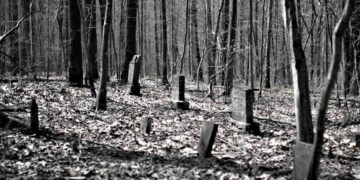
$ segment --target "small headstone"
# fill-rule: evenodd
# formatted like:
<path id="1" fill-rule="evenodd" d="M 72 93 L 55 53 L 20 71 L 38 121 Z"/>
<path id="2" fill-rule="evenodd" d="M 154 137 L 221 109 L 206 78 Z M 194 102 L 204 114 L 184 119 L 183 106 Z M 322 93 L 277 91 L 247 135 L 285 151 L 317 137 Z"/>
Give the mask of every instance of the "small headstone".
<path id="1" fill-rule="evenodd" d="M 211 157 L 211 154 L 212 148 L 214 144 L 218 128 L 218 124 L 216 124 L 213 122 L 204 121 L 203 128 L 202 128 L 200 140 L 198 147 L 198 155 L 200 158 L 204 158 Z"/>
<path id="2" fill-rule="evenodd" d="M 255 97 L 254 90 L 247 87 L 235 86 L 232 90 L 232 118 L 235 120 L 242 122 L 245 126 L 246 131 L 253 134 L 258 135 L 262 132 L 260 132 L 260 127 L 258 123 L 254 122 L 253 117 L 253 104 L 255 100 Z"/>
<path id="3" fill-rule="evenodd" d="M 297 180 L 301 180 L 308 179 L 308 177 L 312 177 L 310 175 L 312 167 L 313 154 L 314 146 L 313 144 L 305 143 L 306 142 L 297 141 L 297 142 L 294 148 L 294 155 L 295 157 L 294 162 L 293 179 Z"/>
<path id="4" fill-rule="evenodd" d="M 356 147 L 360 147 L 360 133 L 359 133 L 355 135 L 355 137 Z"/>
<path id="5" fill-rule="evenodd" d="M 172 102 L 175 107 L 181 109 L 185 110 L 189 109 L 189 101 L 188 103 L 185 99 L 185 75 L 178 75 L 176 79 L 174 80 L 175 82 L 172 94 L 172 98 L 173 100 Z"/>
<path id="6" fill-rule="evenodd" d="M 135 55 L 129 65 L 128 82 L 129 85 L 131 85 L 130 90 L 130 95 L 141 96 L 140 90 L 141 88 L 139 82 L 141 66 L 141 56 L 139 55 Z"/>
<path id="7" fill-rule="evenodd" d="M 152 131 L 151 130 L 153 119 L 151 117 L 142 117 L 141 120 L 140 129 L 142 133 L 148 134 Z"/>
<path id="8" fill-rule="evenodd" d="M 30 116 L 31 123 L 30 125 L 32 134 L 33 133 L 38 134 L 39 130 L 39 126 L 38 111 L 38 106 L 36 102 L 36 100 L 34 97 L 31 102 L 30 108 L 31 112 L 30 110 Z"/>

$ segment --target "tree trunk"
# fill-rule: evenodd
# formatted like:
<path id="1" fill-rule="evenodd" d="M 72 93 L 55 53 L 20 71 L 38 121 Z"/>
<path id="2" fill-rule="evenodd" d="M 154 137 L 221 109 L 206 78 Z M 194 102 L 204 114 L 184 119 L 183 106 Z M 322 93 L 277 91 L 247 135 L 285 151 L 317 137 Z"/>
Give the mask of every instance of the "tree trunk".
<path id="1" fill-rule="evenodd" d="M 309 93 L 308 74 L 305 55 L 302 46 L 302 38 L 300 30 L 298 27 L 298 17 L 296 11 L 295 0 L 282 0 L 283 9 L 285 26 L 288 33 L 288 45 L 290 48 L 291 54 L 292 70 L 294 91 L 295 109 L 296 120 L 297 126 L 297 139 L 304 142 L 312 143 L 314 134 L 311 114 L 311 110 Z"/>
<path id="2" fill-rule="evenodd" d="M 340 66 L 342 55 L 342 39 L 346 29 L 349 23 L 351 15 L 353 11 L 355 3 L 355 0 L 346 0 L 346 4 L 342 15 L 340 19 L 335 27 L 333 34 L 333 55 L 332 60 L 327 78 L 321 97 L 321 101 L 319 106 L 318 115 L 316 121 L 316 133 L 314 143 L 315 149 L 314 147 L 313 166 L 314 166 L 310 179 L 316 179 L 318 176 L 318 170 L 320 166 L 321 153 L 322 149 L 323 141 L 323 137 L 325 130 L 325 122 L 328 105 L 330 98 L 332 90 L 337 80 L 337 77 Z"/>
<path id="3" fill-rule="evenodd" d="M 88 11 L 88 14 L 86 14 L 86 25 L 87 31 L 85 31 L 89 34 L 85 37 L 88 39 L 88 44 L 85 46 L 88 46 L 89 52 L 88 62 L 89 64 L 87 75 L 90 78 L 94 79 L 98 79 L 99 75 L 97 65 L 97 44 L 96 23 L 96 1 L 94 0 L 85 0 L 86 10 L 87 13 Z"/>
<path id="4" fill-rule="evenodd" d="M 197 76 L 200 81 L 203 81 L 203 72 L 201 62 L 200 52 L 199 41 L 198 32 L 197 9 L 197 2 L 196 0 L 192 0 L 191 3 L 191 13 L 190 11 L 191 17 L 191 22 L 192 26 L 191 31 L 192 36 L 192 40 L 191 42 L 192 46 L 191 50 L 194 52 L 192 54 L 194 55 L 196 63 L 193 63 L 197 65 L 195 66 L 198 67 L 199 67 L 199 73 L 194 73 L 194 75 L 193 79 L 196 79 Z"/>
<path id="5" fill-rule="evenodd" d="M 136 53 L 136 33 L 135 33 L 137 28 L 136 26 L 137 18 L 138 0 L 131 0 L 127 2 L 127 25 L 126 36 L 125 55 L 125 61 L 123 66 L 123 70 L 121 76 L 121 80 L 123 83 L 127 83 L 129 69 L 129 65 L 133 57 Z"/>
<path id="6" fill-rule="evenodd" d="M 106 87 L 107 89 L 108 69 L 108 49 L 109 41 L 110 29 L 112 18 L 112 0 L 107 0 L 106 8 L 105 17 L 103 28 L 101 52 L 102 72 L 101 71 L 100 85 L 96 101 L 96 110 L 106 110 L 107 106 L 106 97 L 107 99 L 107 92 Z"/>
<path id="7" fill-rule="evenodd" d="M 231 23 L 229 27 L 229 33 L 230 31 L 228 46 L 227 59 L 229 60 L 226 71 L 226 76 L 225 91 L 225 95 L 229 95 L 231 94 L 231 90 L 233 86 L 234 71 L 235 67 L 236 49 L 236 38 L 237 18 L 237 0 L 232 0 L 232 6 Z"/>
<path id="8" fill-rule="evenodd" d="M 271 88 L 271 80 L 270 76 L 271 72 L 271 64 L 270 60 L 271 52 L 272 27 L 273 5 L 273 0 L 270 0 L 269 2 L 269 6 L 268 23 L 268 30 L 267 34 L 268 38 L 267 45 L 267 49 L 266 66 L 266 73 L 265 77 L 264 88 Z"/>
<path id="9" fill-rule="evenodd" d="M 210 52 L 207 57 L 208 65 L 208 69 L 207 67 L 208 73 L 208 82 L 211 83 L 212 83 L 212 79 L 211 77 L 216 74 L 215 67 L 215 60 L 214 62 L 216 55 L 216 46 L 214 40 L 214 39 L 216 40 L 217 39 L 212 37 L 214 36 L 213 33 L 212 17 L 211 4 L 211 0 L 206 0 L 206 26 L 207 30 L 206 35 L 206 44 L 207 48 L 210 48 Z M 213 78 L 216 79 L 216 77 Z"/>
<path id="10" fill-rule="evenodd" d="M 154 10 L 155 26 L 154 24 L 155 30 L 155 55 L 156 67 L 156 71 L 157 77 L 160 77 L 161 76 L 160 69 L 160 62 L 159 58 L 160 54 L 159 45 L 159 39 L 158 22 L 158 15 L 157 11 L 158 13 L 157 6 L 157 0 L 154 0 Z"/>
<path id="11" fill-rule="evenodd" d="M 225 71 L 228 60 L 226 56 L 228 47 L 227 48 L 228 43 L 229 19 L 229 12 L 230 2 L 229 0 L 225 0 L 222 15 L 222 19 L 221 28 L 222 32 L 221 37 L 221 57 L 219 62 L 218 63 L 218 76 L 217 83 L 223 85 L 224 85 L 225 79 Z"/>
<path id="12" fill-rule="evenodd" d="M 81 20 L 79 7 L 77 1 L 73 0 L 68 0 L 69 5 L 70 21 L 70 48 L 69 59 L 70 62 L 69 67 L 69 85 L 72 86 L 82 86 L 83 77 L 82 64 L 82 58 L 81 37 Z"/>
<path id="13" fill-rule="evenodd" d="M 162 84 L 164 85 L 169 84 L 167 76 L 167 68 L 168 62 L 167 64 L 168 55 L 167 48 L 168 50 L 167 43 L 167 26 L 166 9 L 166 0 L 161 0 L 162 16 L 162 30 L 163 40 L 162 47 L 163 49 L 162 54 L 163 61 L 162 78 Z"/>

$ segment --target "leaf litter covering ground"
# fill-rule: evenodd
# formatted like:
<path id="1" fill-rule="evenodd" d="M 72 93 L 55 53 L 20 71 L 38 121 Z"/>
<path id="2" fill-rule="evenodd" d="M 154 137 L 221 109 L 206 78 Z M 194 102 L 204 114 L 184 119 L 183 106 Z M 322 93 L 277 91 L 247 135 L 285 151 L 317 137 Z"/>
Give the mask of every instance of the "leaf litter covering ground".
<path id="1" fill-rule="evenodd" d="M 101 179 L 105 178 L 136 179 L 285 179 L 291 178 L 292 164 L 292 148 L 295 142 L 294 114 L 291 90 L 273 90 L 265 92 L 263 98 L 256 101 L 254 114 L 261 126 L 262 136 L 255 136 L 245 133 L 243 128 L 231 119 L 229 99 L 218 97 L 215 103 L 208 99 L 202 102 L 205 92 L 197 92 L 195 86 L 188 86 L 186 97 L 189 101 L 191 110 L 185 111 L 170 108 L 169 102 L 171 91 L 159 86 L 153 81 L 148 80 L 143 82 L 142 97 L 128 96 L 128 87 L 112 84 L 108 89 L 108 110 L 97 112 L 92 109 L 95 99 L 91 97 L 88 89 L 68 87 L 65 82 L 39 82 L 4 84 L 0 86 L 1 102 L 10 107 L 23 106 L 30 103 L 31 97 L 37 97 L 41 127 L 47 132 L 39 137 L 28 134 L 26 130 L 18 129 L 0 129 L 0 177 L 13 178 L 58 178 L 69 177 Z M 349 109 L 335 107 L 335 100 L 331 102 L 322 162 L 322 178 L 360 179 L 360 150 L 354 146 L 354 133 L 359 131 L 360 113 L 360 102 L 354 100 L 349 103 Z M 220 125 L 213 151 L 214 157 L 203 160 L 197 159 L 197 146 L 203 120 L 215 121 Z M 142 116 L 154 116 L 153 131 L 150 135 L 144 135 L 140 132 L 139 123 Z M 30 113 L 18 113 L 26 122 Z"/>

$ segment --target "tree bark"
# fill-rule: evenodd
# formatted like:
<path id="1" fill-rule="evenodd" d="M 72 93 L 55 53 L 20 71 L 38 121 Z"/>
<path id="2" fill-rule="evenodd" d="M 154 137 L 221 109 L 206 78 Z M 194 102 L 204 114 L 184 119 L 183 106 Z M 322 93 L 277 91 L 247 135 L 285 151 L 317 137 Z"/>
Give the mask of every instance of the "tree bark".
<path id="1" fill-rule="evenodd" d="M 272 25 L 273 3 L 274 5 L 273 0 L 270 0 L 269 2 L 269 6 L 268 23 L 268 30 L 267 34 L 268 38 L 267 45 L 267 49 L 266 66 L 266 73 L 265 77 L 264 88 L 271 88 L 271 80 L 270 76 L 271 72 L 271 64 L 270 60 L 271 56 L 271 49 Z"/>
<path id="2" fill-rule="evenodd" d="M 229 35 L 228 48 L 227 55 L 227 59 L 229 60 L 226 71 L 226 76 L 225 91 L 225 95 L 229 95 L 231 94 L 231 90 L 233 86 L 233 82 L 235 65 L 236 51 L 235 52 L 236 46 L 236 38 L 237 18 L 237 0 L 232 0 L 232 10 L 230 23 L 229 30 L 230 34 Z"/>
<path id="3" fill-rule="evenodd" d="M 302 38 L 300 30 L 298 26 L 298 17 L 296 11 L 295 0 L 282 0 L 283 13 L 284 21 L 285 26 L 288 33 L 287 41 L 290 48 L 291 54 L 292 70 L 294 91 L 295 111 L 297 127 L 297 139 L 304 142 L 312 143 L 314 134 L 311 114 L 311 110 L 309 93 L 308 74 L 305 55 L 302 46 Z"/>
<path id="4" fill-rule="evenodd" d="M 129 69 L 129 65 L 133 57 L 136 53 L 136 33 L 135 33 L 137 28 L 136 26 L 137 18 L 138 0 L 131 0 L 127 2 L 127 25 L 126 36 L 125 55 L 125 61 L 123 66 L 123 70 L 121 76 L 121 80 L 123 83 L 127 83 Z"/>
<path id="5" fill-rule="evenodd" d="M 69 85 L 72 86 L 78 86 L 76 87 L 82 86 L 83 77 L 82 64 L 82 57 L 81 36 L 81 20 L 79 7 L 77 1 L 73 0 L 68 0 L 69 5 L 70 21 L 70 54 L 69 52 L 70 57 L 69 62 L 70 60 L 69 69 Z"/>
<path id="6" fill-rule="evenodd" d="M 162 49 L 163 47 L 162 56 L 163 60 L 162 77 L 162 84 L 165 85 L 169 84 L 167 76 L 167 65 L 168 65 L 167 61 L 168 57 L 167 36 L 167 26 L 166 9 L 166 0 L 161 0 L 162 16 L 162 32 L 163 38 Z"/>
<path id="7" fill-rule="evenodd" d="M 85 0 L 86 10 L 87 8 L 86 12 L 88 12 L 86 15 L 86 25 L 87 31 L 85 31 L 89 34 L 85 37 L 89 40 L 87 45 L 89 49 L 89 53 L 90 57 L 88 57 L 89 68 L 88 69 L 87 76 L 90 78 L 94 79 L 98 79 L 99 75 L 97 65 L 97 44 L 96 23 L 96 1 L 94 0 Z"/>
<path id="8" fill-rule="evenodd" d="M 112 0 L 107 0 L 105 16 L 104 25 L 103 23 L 103 28 L 101 52 L 102 71 L 101 73 L 100 84 L 96 101 L 96 110 L 106 110 L 107 106 L 107 100 L 106 102 L 107 95 L 107 91 L 108 69 L 108 49 L 109 41 L 110 29 L 112 18 Z"/>
<path id="9" fill-rule="evenodd" d="M 193 53 L 196 63 L 195 62 L 197 69 L 199 68 L 199 73 L 194 73 L 193 79 L 196 79 L 197 76 L 200 81 L 203 81 L 203 72 L 201 62 L 200 49 L 199 45 L 198 26 L 197 13 L 198 15 L 197 8 L 197 1 L 195 0 L 191 0 L 191 13 L 190 11 L 191 17 L 191 22 L 192 26 L 191 30 L 192 38 L 192 43 L 191 41 L 192 46 L 191 51 L 192 49 Z"/>

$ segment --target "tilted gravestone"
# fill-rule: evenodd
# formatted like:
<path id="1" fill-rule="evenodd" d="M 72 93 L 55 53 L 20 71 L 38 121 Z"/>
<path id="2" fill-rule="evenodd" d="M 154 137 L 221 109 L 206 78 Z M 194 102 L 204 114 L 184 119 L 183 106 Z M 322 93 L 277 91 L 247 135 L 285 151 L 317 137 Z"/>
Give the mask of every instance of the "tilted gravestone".
<path id="1" fill-rule="evenodd" d="M 255 97 L 254 90 L 247 87 L 239 86 L 234 86 L 232 90 L 232 118 L 235 120 L 242 122 L 245 126 L 246 131 L 253 134 L 258 135 L 260 134 L 260 128 L 258 123 L 254 122 L 253 117 L 253 104 L 255 100 Z"/>
<path id="2" fill-rule="evenodd" d="M 30 124 L 31 122 L 30 127 L 31 129 L 30 130 L 32 133 L 37 134 L 39 133 L 39 127 L 38 110 L 38 106 L 36 102 L 36 100 L 34 97 L 31 102 L 30 109 Z"/>
<path id="3" fill-rule="evenodd" d="M 211 157 L 211 154 L 212 148 L 214 144 L 218 128 L 218 124 L 213 123 L 215 122 L 204 121 L 204 122 L 201 133 L 200 140 L 198 147 L 198 155 L 200 158 L 204 158 Z"/>
<path id="4" fill-rule="evenodd" d="M 355 135 L 355 137 L 356 147 L 360 147 L 360 133 L 359 133 Z"/>
<path id="5" fill-rule="evenodd" d="M 131 85 L 130 90 L 130 95 L 140 96 L 142 95 L 140 91 L 141 88 L 139 82 L 141 66 L 141 56 L 139 55 L 135 55 L 129 65 L 128 82 L 129 85 Z"/>
<path id="6" fill-rule="evenodd" d="M 294 156 L 295 156 L 294 160 L 293 179 L 296 180 L 304 180 L 309 178 L 307 177 L 313 177 L 309 174 L 312 173 L 313 163 L 312 164 L 313 158 L 314 145 L 312 144 L 307 143 L 299 141 L 298 140 L 294 148 Z"/>
<path id="7" fill-rule="evenodd" d="M 175 80 L 174 86 L 172 94 L 172 104 L 177 108 L 179 108 L 185 110 L 189 109 L 189 101 L 188 103 L 185 99 L 185 75 L 178 75 Z"/>
<path id="8" fill-rule="evenodd" d="M 142 117 L 141 120 L 140 128 L 141 132 L 145 134 L 149 134 L 151 132 L 151 128 L 153 120 L 152 117 Z"/>

